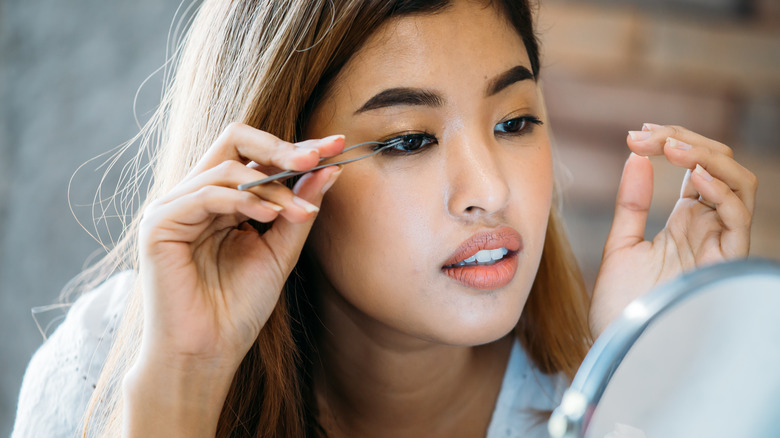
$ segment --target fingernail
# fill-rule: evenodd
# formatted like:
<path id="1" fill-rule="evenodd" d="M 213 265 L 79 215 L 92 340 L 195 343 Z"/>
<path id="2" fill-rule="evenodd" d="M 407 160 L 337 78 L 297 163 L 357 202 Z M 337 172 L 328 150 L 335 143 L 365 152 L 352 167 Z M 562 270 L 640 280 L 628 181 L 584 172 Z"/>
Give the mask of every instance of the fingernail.
<path id="1" fill-rule="evenodd" d="M 343 169 L 340 166 L 339 170 L 335 171 L 329 178 L 329 179 L 323 187 L 321 191 L 322 194 L 325 194 L 333 185 L 334 184 L 341 173 Z"/>
<path id="2" fill-rule="evenodd" d="M 714 179 L 713 178 L 703 167 L 698 164 L 697 164 L 694 170 L 694 172 L 698 174 L 707 181 L 711 181 Z"/>
<path id="3" fill-rule="evenodd" d="M 649 123 L 644 123 L 642 129 L 642 131 L 651 131 L 662 128 L 662 126 L 660 125 Z"/>
<path id="4" fill-rule="evenodd" d="M 277 212 L 281 212 L 283 209 L 283 207 L 277 204 L 267 201 L 264 200 L 260 200 L 261 205 L 272 210 Z"/>
<path id="5" fill-rule="evenodd" d="M 315 213 L 319 211 L 319 208 L 314 205 L 303 199 L 298 197 L 294 197 L 293 202 L 301 207 L 308 213 Z"/>
<path id="6" fill-rule="evenodd" d="M 340 139 L 344 139 L 346 137 L 343 135 L 330 135 L 332 136 L 325 137 L 321 139 L 319 143 L 322 144 L 326 144 L 334 141 L 340 138 Z"/>
<path id="7" fill-rule="evenodd" d="M 690 150 L 692 146 L 688 144 L 670 137 L 669 138 L 668 136 L 667 141 L 671 147 L 681 150 Z"/>
<path id="8" fill-rule="evenodd" d="M 632 140 L 637 141 L 641 141 L 646 140 L 650 138 L 652 134 L 651 132 L 643 131 L 628 131 L 629 134 Z"/>
<path id="9" fill-rule="evenodd" d="M 312 148 L 302 147 L 294 151 L 295 156 L 304 156 L 310 154 L 315 154 L 317 153 L 316 149 Z"/>

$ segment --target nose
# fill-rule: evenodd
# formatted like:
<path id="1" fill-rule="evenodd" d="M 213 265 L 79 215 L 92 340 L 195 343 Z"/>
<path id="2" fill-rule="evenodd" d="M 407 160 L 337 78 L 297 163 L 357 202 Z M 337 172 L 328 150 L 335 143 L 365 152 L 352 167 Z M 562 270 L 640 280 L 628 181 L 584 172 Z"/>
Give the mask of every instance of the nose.
<path id="1" fill-rule="evenodd" d="M 501 164 L 500 146 L 490 139 L 483 136 L 471 136 L 461 135 L 451 140 L 449 145 L 445 146 L 445 157 L 448 182 L 447 186 L 446 203 L 450 215 L 464 220 L 471 221 L 492 217 L 502 213 L 508 203 L 510 195 L 510 188 L 504 172 L 504 168 Z"/>

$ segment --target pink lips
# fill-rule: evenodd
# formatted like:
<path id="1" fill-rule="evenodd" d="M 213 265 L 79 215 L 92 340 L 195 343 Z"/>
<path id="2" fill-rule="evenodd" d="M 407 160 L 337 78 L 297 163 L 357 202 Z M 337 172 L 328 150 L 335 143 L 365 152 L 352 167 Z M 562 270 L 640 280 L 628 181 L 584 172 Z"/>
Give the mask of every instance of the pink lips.
<path id="1" fill-rule="evenodd" d="M 503 227 L 494 230 L 479 232 L 461 244 L 444 264 L 442 270 L 447 276 L 468 287 L 483 290 L 497 289 L 507 285 L 513 279 L 518 267 L 518 260 L 517 253 L 523 249 L 522 237 L 517 231 L 510 227 Z M 470 257 L 480 250 L 491 250 L 504 247 L 510 252 L 501 259 L 490 265 L 461 266 L 457 267 L 451 266 Z"/>

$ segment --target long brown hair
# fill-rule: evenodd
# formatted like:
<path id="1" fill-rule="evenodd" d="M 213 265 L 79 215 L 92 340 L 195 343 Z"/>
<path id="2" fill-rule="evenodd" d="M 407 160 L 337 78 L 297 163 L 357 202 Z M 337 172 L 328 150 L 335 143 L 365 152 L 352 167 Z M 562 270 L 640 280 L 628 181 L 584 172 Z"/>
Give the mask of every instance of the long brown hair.
<path id="1" fill-rule="evenodd" d="M 327 92 L 344 65 L 376 28 L 392 17 L 410 14 L 435 13 L 449 6 L 449 0 L 315 0 L 241 1 L 205 0 L 175 56 L 176 73 L 163 98 L 160 109 L 138 137 L 139 155 L 151 156 L 153 183 L 147 197 L 147 202 L 167 192 L 187 174 L 222 130 L 231 122 L 240 121 L 289 141 L 299 141 L 312 111 Z M 306 262 L 303 258 L 287 282 L 280 301 L 236 373 L 219 420 L 217 437 L 316 436 L 325 434 L 318 425 L 311 378 L 313 328 L 309 324 L 316 309 L 306 285 Z M 545 373 L 564 373 L 571 378 L 588 349 L 587 298 L 583 282 L 555 206 L 550 214 L 541 263 L 527 303 L 515 331 L 535 365 Z M 137 356 L 143 315 L 138 287 L 130 294 L 122 322 L 86 414 L 84 435 L 118 435 L 121 411 L 121 379 Z M 532 7 L 524 0 L 490 1 L 512 23 L 525 44 L 534 76 L 539 78 L 539 45 L 534 33 Z M 137 233 L 138 213 L 119 242 L 99 266 L 85 274 L 86 278 L 122 265 L 138 270 Z"/>

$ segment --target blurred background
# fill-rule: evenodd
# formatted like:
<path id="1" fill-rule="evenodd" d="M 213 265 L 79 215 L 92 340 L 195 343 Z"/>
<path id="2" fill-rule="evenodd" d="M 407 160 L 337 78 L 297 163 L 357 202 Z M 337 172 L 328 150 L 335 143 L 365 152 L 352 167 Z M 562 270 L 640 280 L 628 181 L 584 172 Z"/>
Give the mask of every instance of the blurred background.
<path id="1" fill-rule="evenodd" d="M 758 175 L 760 183 L 750 254 L 780 260 L 780 41 L 780 1 L 774 0 L 591 0 L 586 1 L 542 0 L 538 19 L 543 53 L 543 81 L 559 158 L 564 167 L 564 213 L 572 242 L 591 288 L 610 225 L 615 194 L 628 151 L 625 145 L 626 130 L 640 130 L 643 123 L 678 124 L 732 146 L 739 161 Z M 131 138 L 137 132 L 132 102 L 140 84 L 164 62 L 166 39 L 178 2 L 153 0 L 127 2 L 87 0 L 0 0 L 0 334 L 0 436 L 10 434 L 19 387 L 26 363 L 43 339 L 29 309 L 56 302 L 60 289 L 91 259 L 101 254 L 100 246 L 75 222 L 68 203 L 68 184 L 79 165 Z M 678 196 L 683 172 L 655 158 L 656 188 L 647 234 L 649 238 L 661 229 Z M 88 164 L 74 176 L 70 197 L 77 217 L 91 229 L 91 203 L 104 169 Z M 136 113 L 144 122 L 159 98 L 161 77 L 157 74 L 140 91 Z M 43 314 L 43 325 L 59 320 L 61 310 Z M 116 174 L 104 184 L 109 190 Z"/>

